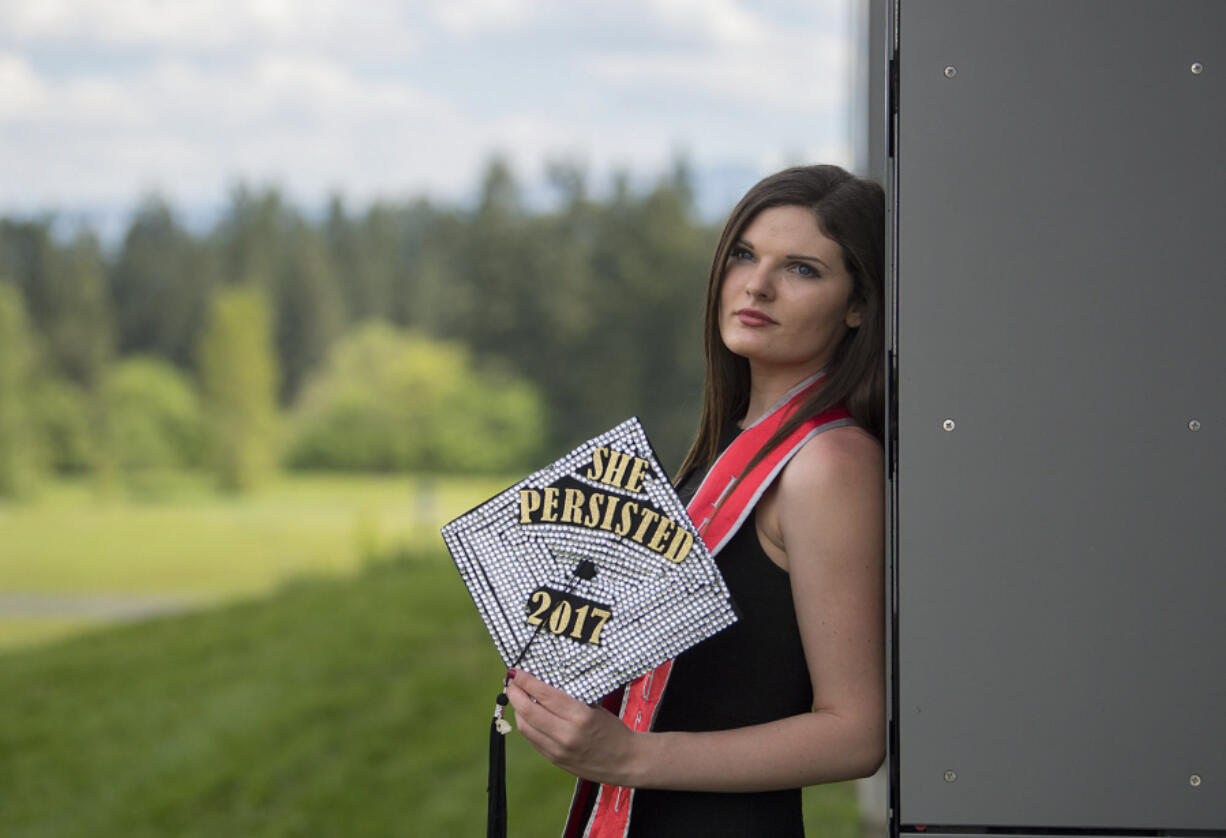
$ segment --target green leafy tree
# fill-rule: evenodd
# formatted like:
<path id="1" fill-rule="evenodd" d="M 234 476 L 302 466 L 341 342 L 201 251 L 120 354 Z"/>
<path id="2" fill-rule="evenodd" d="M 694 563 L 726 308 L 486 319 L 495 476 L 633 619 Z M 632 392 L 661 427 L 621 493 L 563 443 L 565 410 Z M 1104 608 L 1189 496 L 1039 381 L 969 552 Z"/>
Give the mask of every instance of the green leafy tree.
<path id="1" fill-rule="evenodd" d="M 20 294 L 9 282 L 0 281 L 0 498 L 17 498 L 26 496 L 33 492 L 39 475 L 38 434 L 28 403 L 34 370 L 34 353 L 26 315 Z"/>
<path id="2" fill-rule="evenodd" d="M 38 376 L 31 390 L 31 408 L 34 413 L 46 465 L 58 474 L 80 474 L 107 466 L 100 460 L 108 454 L 99 437 L 97 400 L 80 385 L 61 376 Z"/>
<path id="3" fill-rule="evenodd" d="M 367 324 L 336 344 L 324 368 L 310 381 L 295 412 L 295 432 L 286 458 L 293 467 L 389 471 L 393 470 L 499 472 L 530 465 L 541 442 L 541 409 L 539 397 L 533 387 L 507 373 L 476 369 L 467 350 L 458 345 L 439 342 L 377 322 Z"/>
<path id="4" fill-rule="evenodd" d="M 213 298 L 199 348 L 199 372 L 207 427 L 208 459 L 223 489 L 239 492 L 254 487 L 268 474 L 276 460 L 277 416 L 276 396 L 277 366 L 273 345 L 273 328 L 270 308 L 263 293 L 257 288 L 238 287 L 221 291 Z"/>
<path id="5" fill-rule="evenodd" d="M 47 415 L 68 417 L 67 405 L 83 393 L 93 404 L 102 369 L 109 360 L 107 300 L 113 308 L 120 355 L 153 354 L 182 366 L 195 360 L 209 303 L 217 289 L 251 285 L 262 292 L 269 308 L 279 405 L 297 404 L 303 387 L 319 372 L 336 340 L 366 319 L 383 319 L 439 341 L 463 344 L 473 353 L 474 364 L 534 382 L 543 407 L 547 450 L 560 451 L 633 413 L 641 418 L 665 463 L 678 462 L 696 421 L 702 374 L 701 323 L 705 281 L 716 232 L 695 217 L 689 173 L 683 161 L 647 190 L 637 188 L 628 173 L 618 174 L 607 197 L 594 197 L 582 167 L 563 162 L 549 166 L 549 209 L 525 202 L 511 166 L 495 158 L 486 168 L 477 202 L 471 207 L 436 206 L 423 198 L 350 211 L 336 198 L 317 222 L 289 205 L 275 189 L 236 188 L 229 208 L 208 236 L 196 237 L 178 223 L 167 204 L 151 198 L 135 214 L 122 246 L 106 270 L 110 293 L 100 300 L 96 292 L 104 256 L 88 234 L 63 243 L 51 234 L 51 221 L 0 221 L 0 268 L 20 287 L 47 381 L 67 381 L 79 391 L 49 388 Z M 48 437 L 80 439 L 69 422 L 59 421 Z M 80 460 L 81 445 L 56 444 L 79 454 L 57 458 L 58 469 Z"/>
<path id="6" fill-rule="evenodd" d="M 199 400 L 191 384 L 174 366 L 163 360 L 151 357 L 132 357 L 113 365 L 105 374 L 101 391 L 106 431 L 106 444 L 118 467 L 127 472 L 191 467 L 201 464 L 203 430 Z"/>

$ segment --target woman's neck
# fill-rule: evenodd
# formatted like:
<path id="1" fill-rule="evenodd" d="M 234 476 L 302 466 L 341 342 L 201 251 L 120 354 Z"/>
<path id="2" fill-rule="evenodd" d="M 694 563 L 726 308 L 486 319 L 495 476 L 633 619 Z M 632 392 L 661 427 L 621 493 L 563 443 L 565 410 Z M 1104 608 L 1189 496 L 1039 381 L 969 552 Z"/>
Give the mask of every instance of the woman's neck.
<path id="1" fill-rule="evenodd" d="M 791 389 L 820 371 L 820 367 L 799 371 L 793 367 L 782 369 L 763 368 L 756 365 L 751 365 L 750 380 L 750 392 L 747 410 L 739 425 L 743 428 L 752 424 L 777 405 Z"/>

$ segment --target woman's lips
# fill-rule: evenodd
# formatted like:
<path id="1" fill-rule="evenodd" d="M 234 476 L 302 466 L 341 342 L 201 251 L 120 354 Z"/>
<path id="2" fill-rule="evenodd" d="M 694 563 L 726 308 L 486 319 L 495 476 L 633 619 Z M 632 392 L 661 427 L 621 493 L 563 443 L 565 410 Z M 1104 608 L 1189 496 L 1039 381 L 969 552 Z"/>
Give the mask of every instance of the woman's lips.
<path id="1" fill-rule="evenodd" d="M 777 322 L 762 312 L 754 309 L 747 308 L 738 310 L 733 314 L 741 324 L 750 327 L 761 327 L 777 324 Z"/>

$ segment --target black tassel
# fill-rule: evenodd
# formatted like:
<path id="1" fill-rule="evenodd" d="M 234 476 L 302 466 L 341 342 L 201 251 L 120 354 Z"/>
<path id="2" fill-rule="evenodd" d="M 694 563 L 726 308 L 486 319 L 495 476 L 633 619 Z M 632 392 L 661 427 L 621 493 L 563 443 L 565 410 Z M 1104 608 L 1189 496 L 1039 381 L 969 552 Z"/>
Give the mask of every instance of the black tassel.
<path id="1" fill-rule="evenodd" d="M 487 838 L 506 838 L 507 830 L 506 773 L 505 754 L 505 735 L 510 729 L 510 725 L 503 717 L 504 708 L 509 701 L 504 691 L 497 696 L 497 702 L 490 728 L 489 756 L 487 826 Z"/>

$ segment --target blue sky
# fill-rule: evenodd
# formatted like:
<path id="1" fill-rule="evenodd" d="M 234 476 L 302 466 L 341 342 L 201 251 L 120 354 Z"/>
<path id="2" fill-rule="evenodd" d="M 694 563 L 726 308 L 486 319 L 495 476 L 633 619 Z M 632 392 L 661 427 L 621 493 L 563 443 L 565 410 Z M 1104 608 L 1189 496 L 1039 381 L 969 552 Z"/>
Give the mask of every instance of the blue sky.
<path id="1" fill-rule="evenodd" d="M 129 211 L 143 195 L 156 191 L 181 208 L 219 206 L 236 182 L 277 185 L 306 207 L 337 191 L 353 204 L 418 195 L 461 201 L 472 194 L 483 166 L 495 152 L 508 158 L 523 181 L 538 181 L 547 160 L 566 160 L 585 166 L 595 187 L 616 168 L 646 179 L 659 175 L 679 153 L 686 155 L 708 193 L 706 201 L 731 201 L 758 176 L 795 161 L 855 162 L 849 118 L 857 0 L 623 0 L 10 0 L 0 3 L 0 212 L 112 213 Z"/>

